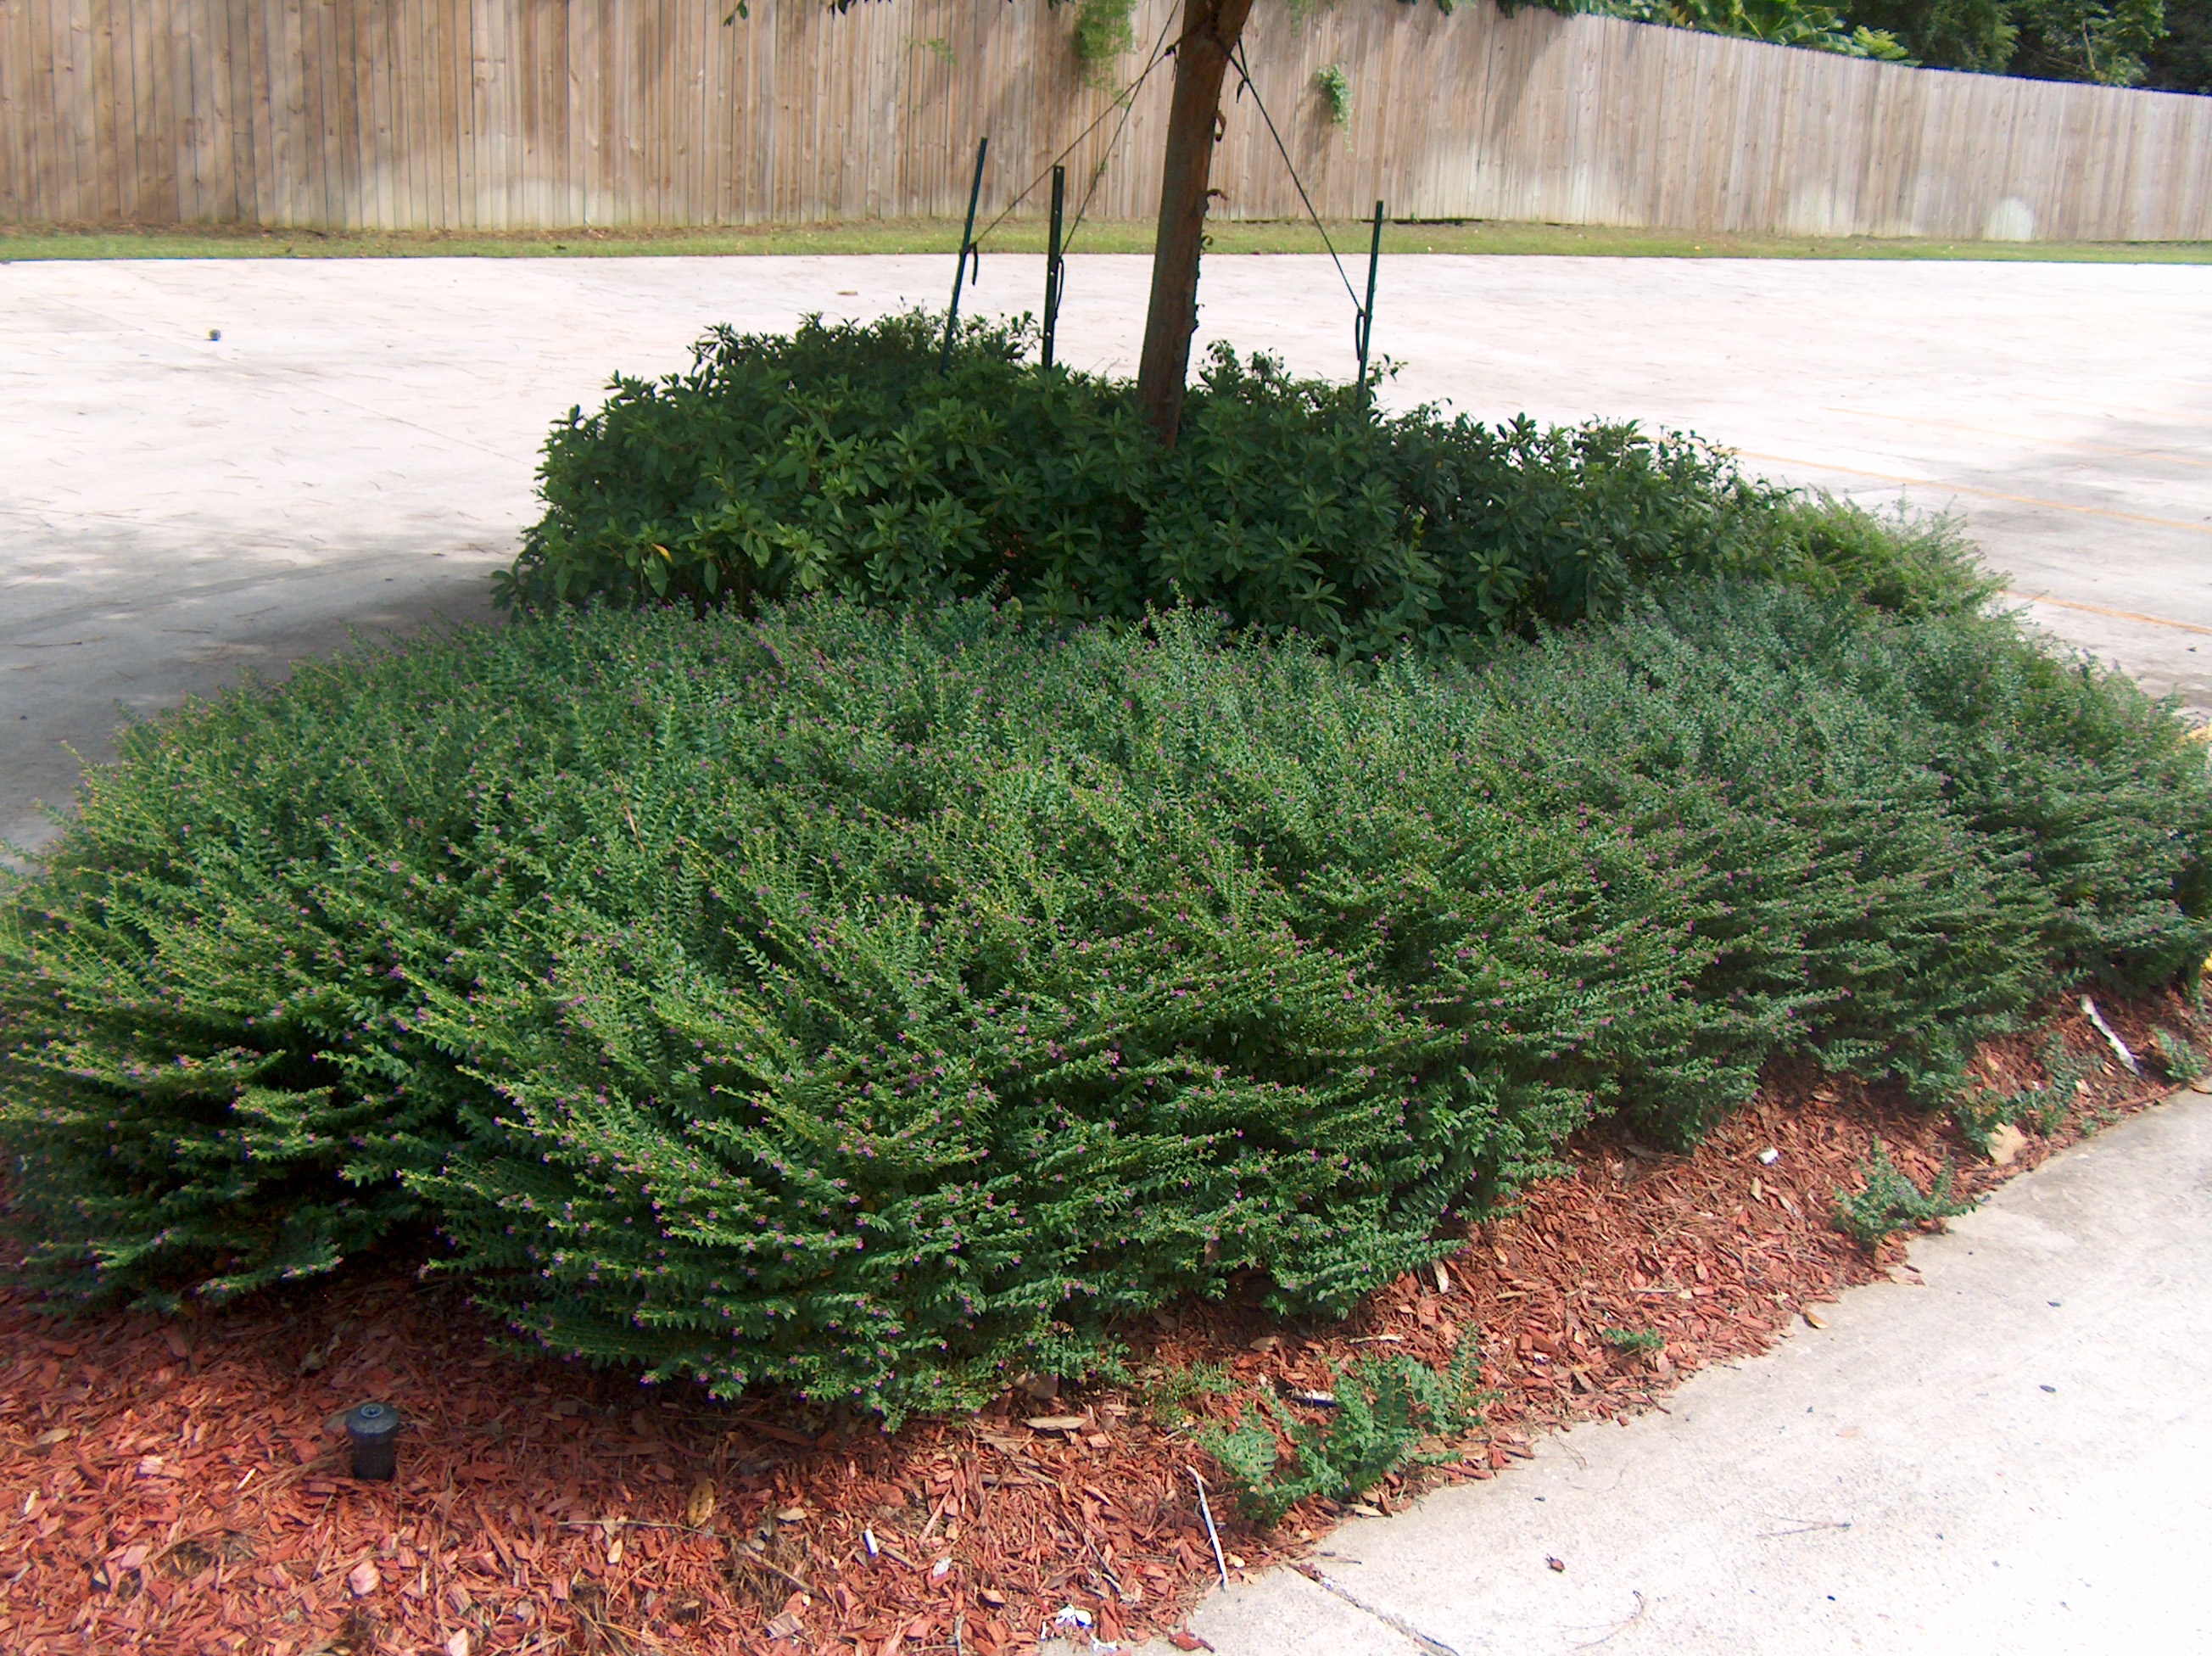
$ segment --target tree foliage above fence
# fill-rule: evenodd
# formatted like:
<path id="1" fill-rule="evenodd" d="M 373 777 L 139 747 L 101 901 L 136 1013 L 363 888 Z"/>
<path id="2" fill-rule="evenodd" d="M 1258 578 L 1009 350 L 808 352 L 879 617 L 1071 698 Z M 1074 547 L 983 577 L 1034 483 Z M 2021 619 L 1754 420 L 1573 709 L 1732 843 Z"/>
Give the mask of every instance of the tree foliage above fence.
<path id="1" fill-rule="evenodd" d="M 2125 87 L 2142 83 L 2158 63 L 2157 84 L 2182 90 L 2212 90 L 2212 80 L 2199 64 L 2159 49 L 2175 36 L 2184 46 L 2202 38 L 2212 13 L 2212 0 L 1844 0 L 1834 5 L 1811 0 L 1498 0 L 1508 10 L 1522 3 L 1570 14 L 1598 15 L 1839 53 L 1948 69 Z"/>
<path id="2" fill-rule="evenodd" d="M 1599 15 L 1635 22 L 1680 27 L 1775 45 L 1828 52 L 1849 57 L 1897 62 L 1911 62 L 1909 53 L 1892 32 L 1850 23 L 1839 8 L 1808 0 L 1498 0 L 1509 11 L 1517 3 L 1534 4 L 1567 15 Z"/>

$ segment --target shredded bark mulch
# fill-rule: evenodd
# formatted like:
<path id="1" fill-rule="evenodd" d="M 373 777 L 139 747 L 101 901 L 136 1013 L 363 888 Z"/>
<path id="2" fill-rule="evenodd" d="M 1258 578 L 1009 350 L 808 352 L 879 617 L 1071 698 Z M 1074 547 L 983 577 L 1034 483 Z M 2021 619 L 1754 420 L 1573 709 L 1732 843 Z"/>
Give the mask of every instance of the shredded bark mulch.
<path id="1" fill-rule="evenodd" d="M 1451 1463 L 1386 1481 L 1360 1509 L 1389 1512 L 1437 1482 L 1493 1477 L 1559 1425 L 1642 1411 L 1699 1366 L 1757 1352 L 1845 1286 L 1908 1268 L 1899 1239 L 1869 1252 L 1835 1227 L 1838 1194 L 1856 1190 L 1875 1138 L 1924 1190 L 1948 1161 L 1964 1193 L 1981 1192 L 2092 1130 L 2168 1094 L 2170 1084 L 2131 1075 L 2069 1000 L 2038 1033 L 1990 1044 L 1977 1071 L 2000 1092 L 2041 1085 L 2040 1038 L 2056 1029 L 2092 1071 L 2063 1124 L 2027 1135 L 2003 1168 L 1969 1150 L 1951 1124 L 1848 1081 L 1781 1074 L 1692 1155 L 1664 1154 L 1605 1124 L 1570 1145 L 1567 1174 L 1531 1190 L 1515 1218 L 1479 1227 L 1443 1269 L 1389 1285 L 1341 1324 L 1287 1328 L 1237 1306 L 1187 1305 L 1127 1331 L 1139 1385 L 1014 1391 L 975 1419 L 914 1423 L 895 1436 L 766 1398 L 745 1407 L 487 1347 L 496 1329 L 454 1288 L 386 1263 L 219 1312 L 173 1320 L 114 1312 L 63 1318 L 18 1286 L 0 1294 L 0 1647 L 21 1656 L 65 1652 L 310 1653 L 803 1653 L 1026 1652 L 1085 1613 L 1102 1641 L 1173 1633 L 1218 1575 L 1191 1470 L 1206 1478 L 1231 1575 L 1298 1557 L 1341 1513 L 1334 1502 L 1307 1501 L 1267 1535 L 1246 1525 L 1155 1378 L 1207 1362 L 1231 1369 L 1231 1395 L 1189 1398 L 1194 1414 L 1226 1421 L 1258 1391 L 1324 1391 L 1358 1355 L 1397 1350 L 1443 1366 L 1461 1338 L 1480 1342 L 1487 1416 Z M 368 1398 L 397 1404 L 407 1422 L 393 1483 L 354 1482 L 339 1416 Z M 2139 1053 L 2154 1023 L 2203 1036 L 2180 995 L 2102 1010 Z M 1656 1351 L 1618 1350 L 1606 1330 L 1658 1336 Z"/>

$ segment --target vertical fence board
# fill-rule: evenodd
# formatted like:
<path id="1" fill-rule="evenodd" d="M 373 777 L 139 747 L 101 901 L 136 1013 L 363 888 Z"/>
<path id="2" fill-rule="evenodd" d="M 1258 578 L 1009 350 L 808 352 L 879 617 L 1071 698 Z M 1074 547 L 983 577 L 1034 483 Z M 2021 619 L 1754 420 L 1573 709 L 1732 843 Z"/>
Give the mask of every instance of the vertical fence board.
<path id="1" fill-rule="evenodd" d="M 162 101 L 153 77 L 150 39 L 158 21 L 153 13 L 123 0 L 107 0 L 111 24 L 106 43 L 93 32 L 85 0 L 68 0 L 73 49 L 89 42 L 94 51 L 112 41 L 117 213 L 125 222 L 162 222 L 157 180 Z M 78 50 L 72 50 L 73 89 L 82 92 L 96 84 L 96 66 L 84 63 Z M 82 152 L 79 151 L 80 173 L 72 180 L 80 199 L 95 198 L 94 182 L 82 173 Z M 88 131 L 92 110 L 64 115 L 74 135 Z"/>
<path id="2" fill-rule="evenodd" d="M 28 149 L 33 121 L 21 106 L 29 88 L 27 82 L 15 76 L 0 75 L 0 220 L 33 218 L 35 204 L 27 196 L 33 166 Z M 0 0 L 0 62 L 16 61 L 32 50 L 22 0 Z"/>

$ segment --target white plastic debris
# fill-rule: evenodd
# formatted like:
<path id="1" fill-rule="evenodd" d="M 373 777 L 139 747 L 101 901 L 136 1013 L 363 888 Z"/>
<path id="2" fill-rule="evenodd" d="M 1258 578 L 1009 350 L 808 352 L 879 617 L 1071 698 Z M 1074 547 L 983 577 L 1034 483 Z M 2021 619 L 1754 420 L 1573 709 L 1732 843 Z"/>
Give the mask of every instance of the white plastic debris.
<path id="1" fill-rule="evenodd" d="M 1762 1166 L 1771 1166 L 1779 1160 L 1778 1149 L 1770 1147 L 1758 1153 L 1756 1159 Z"/>
<path id="2" fill-rule="evenodd" d="M 1090 1612 L 1071 1604 L 1064 1606 L 1054 1616 L 1054 1626 L 1063 1629 L 1090 1629 L 1093 1624 L 1093 1617 Z"/>
<path id="3" fill-rule="evenodd" d="M 2142 1074 L 2140 1063 L 2132 1051 L 2103 1017 L 2091 997 L 2085 995 L 2080 998 L 2080 1007 L 2131 1074 L 2138 1076 Z"/>

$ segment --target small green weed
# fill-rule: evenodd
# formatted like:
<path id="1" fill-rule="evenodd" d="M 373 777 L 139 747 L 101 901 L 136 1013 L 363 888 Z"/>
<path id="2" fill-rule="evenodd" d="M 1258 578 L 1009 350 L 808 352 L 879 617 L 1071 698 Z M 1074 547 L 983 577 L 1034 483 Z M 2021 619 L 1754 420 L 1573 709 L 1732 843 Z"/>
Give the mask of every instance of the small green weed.
<path id="1" fill-rule="evenodd" d="M 1227 1394 L 1233 1384 L 1231 1373 L 1224 1364 L 1198 1363 L 1185 1368 L 1163 1368 L 1145 1390 L 1147 1409 L 1156 1425 L 1170 1431 L 1188 1422 L 1190 1400 L 1200 1396 Z"/>
<path id="2" fill-rule="evenodd" d="M 2000 1126 L 2014 1124 L 2022 1117 L 2024 1102 L 2037 1096 L 2034 1093 L 2011 1095 L 1977 1084 L 1953 1106 L 1952 1119 L 1961 1136 L 1976 1152 L 1986 1155 L 1991 1152 L 1994 1134 Z"/>
<path id="3" fill-rule="evenodd" d="M 1840 1191 L 1835 1216 L 1838 1226 L 1869 1248 L 1897 1232 L 1960 1215 L 1973 1207 L 1972 1199 L 1954 1196 L 1955 1169 L 1948 1160 L 1930 1191 L 1923 1193 L 1911 1179 L 1895 1166 L 1884 1143 L 1877 1138 L 1870 1158 L 1862 1165 L 1863 1187 L 1851 1196 Z"/>
<path id="4" fill-rule="evenodd" d="M 2154 1038 L 2163 1066 L 2172 1081 L 2183 1083 L 2191 1082 L 2205 1074 L 2206 1066 L 2203 1057 L 2186 1038 L 2164 1026 L 2154 1028 Z"/>
<path id="5" fill-rule="evenodd" d="M 2079 1098 L 2078 1086 L 2088 1073 L 2089 1065 L 2075 1058 L 2060 1037 L 2053 1036 L 2045 1043 L 2041 1056 L 2047 1080 L 2045 1086 L 2008 1095 L 1978 1085 L 1953 1107 L 1953 1121 L 1966 1142 L 1980 1153 L 1988 1154 L 1995 1129 L 2000 1125 L 2027 1123 L 2046 1136 L 2062 1126 Z M 2184 1042 L 2180 1062 L 2197 1056 Z M 2182 1081 L 2190 1078 L 2171 1068 L 2175 1059 L 2169 1054 L 2169 1070 Z M 2162 1051 L 2166 1032 L 2160 1031 Z"/>
<path id="6" fill-rule="evenodd" d="M 1436 1464 L 1448 1456 L 1419 1452 L 1424 1438 L 1455 1436 L 1478 1422 L 1482 1396 L 1476 1387 L 1480 1349 L 1470 1342 L 1461 1347 L 1442 1375 L 1411 1357 L 1363 1358 L 1337 1377 L 1334 1391 L 1337 1404 L 1327 1423 L 1316 1426 L 1296 1418 L 1272 1393 L 1261 1394 L 1261 1414 L 1241 1414 L 1234 1429 L 1208 1427 L 1199 1443 L 1226 1471 L 1248 1517 L 1270 1528 L 1298 1501 L 1314 1495 L 1351 1501 L 1409 1464 Z M 1282 1464 L 1282 1441 L 1288 1440 L 1292 1466 L 1286 1472 Z"/>
<path id="7" fill-rule="evenodd" d="M 2020 1095 L 2018 1118 L 2032 1118 L 2039 1130 L 2047 1135 L 2061 1127 L 2080 1096 L 2080 1085 L 2089 1074 L 2089 1064 L 2075 1057 L 2060 1036 L 2053 1035 L 2045 1042 L 2041 1060 L 2046 1075 L 2046 1086 Z"/>
<path id="8" fill-rule="evenodd" d="M 1604 1343 L 1614 1350 L 1626 1355 L 1644 1356 L 1656 1353 L 1664 1347 L 1664 1337 L 1655 1330 L 1609 1328 L 1603 1330 L 1601 1336 Z"/>

